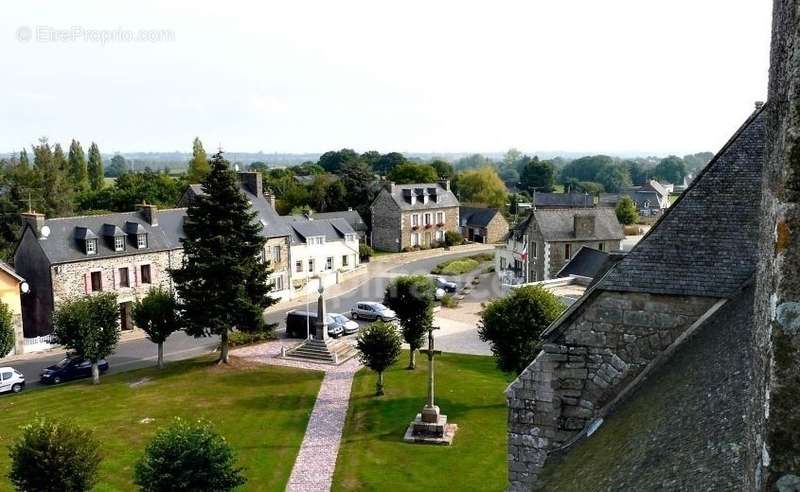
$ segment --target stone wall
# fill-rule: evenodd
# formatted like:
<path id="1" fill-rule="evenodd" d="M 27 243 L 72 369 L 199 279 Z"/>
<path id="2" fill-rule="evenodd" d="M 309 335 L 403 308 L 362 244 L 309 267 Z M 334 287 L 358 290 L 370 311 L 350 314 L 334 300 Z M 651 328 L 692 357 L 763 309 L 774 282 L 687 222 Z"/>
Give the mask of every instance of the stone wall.
<path id="1" fill-rule="evenodd" d="M 718 301 L 713 298 L 687 297 L 630 292 L 596 291 L 548 336 L 542 352 L 509 388 L 507 393 L 509 409 L 509 480 L 510 490 L 529 490 L 536 482 L 536 475 L 548 451 L 563 445 L 575 436 L 595 418 L 599 409 L 610 402 L 618 393 L 697 320 Z"/>
<path id="2" fill-rule="evenodd" d="M 460 231 L 459 220 L 459 207 L 450 207 L 446 208 L 440 208 L 422 209 L 411 211 L 403 211 L 401 214 L 400 249 L 412 247 L 411 235 L 414 233 L 419 233 L 421 247 L 428 247 L 436 242 L 435 231 Z M 423 225 L 424 221 L 423 217 L 425 213 L 430 213 L 432 217 L 432 227 L 427 228 Z M 437 226 L 436 215 L 437 212 L 444 212 L 445 216 L 444 226 Z M 413 229 L 411 216 L 415 214 L 419 215 L 419 225 L 417 229 Z"/>
<path id="3" fill-rule="evenodd" d="M 599 250 L 602 243 L 602 251 L 610 251 L 619 250 L 622 242 L 618 240 L 607 241 L 583 241 L 553 242 L 549 243 L 549 256 L 547 266 L 548 267 L 547 278 L 552 278 L 567 264 L 565 253 L 565 245 L 569 243 L 571 257 L 575 256 L 580 248 L 584 246 L 590 247 Z"/>
<path id="4" fill-rule="evenodd" d="M 371 206 L 371 246 L 384 251 L 399 252 L 401 248 L 400 244 L 401 216 L 400 212 L 395 202 L 389 195 L 387 191 L 383 190 L 376 198 Z"/>
<path id="5" fill-rule="evenodd" d="M 506 237 L 509 231 L 509 223 L 501 213 L 497 213 L 487 226 L 485 235 L 486 237 L 485 242 L 490 243 L 498 243 L 503 241 Z"/>

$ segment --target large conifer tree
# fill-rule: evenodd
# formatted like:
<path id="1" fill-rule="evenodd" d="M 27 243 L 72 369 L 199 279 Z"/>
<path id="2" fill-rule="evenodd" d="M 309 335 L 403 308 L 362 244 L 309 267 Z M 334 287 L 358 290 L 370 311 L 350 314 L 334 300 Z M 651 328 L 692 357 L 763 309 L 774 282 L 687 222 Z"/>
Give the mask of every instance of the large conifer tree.
<path id="1" fill-rule="evenodd" d="M 41 195 L 39 201 L 43 207 L 43 211 L 46 215 L 56 217 L 68 215 L 72 212 L 73 204 L 73 189 L 62 166 L 66 166 L 66 159 L 60 145 L 56 144 L 56 152 L 52 151 L 46 138 L 41 138 L 38 145 L 33 147 L 34 159 L 34 167 L 38 191 Z"/>
<path id="2" fill-rule="evenodd" d="M 89 183 L 92 190 L 99 190 L 103 188 L 104 182 L 104 174 L 102 158 L 98 147 L 96 143 L 92 142 L 88 154 L 88 167 L 87 165 Z"/>
<path id="3" fill-rule="evenodd" d="M 182 241 L 184 250 L 184 263 L 182 267 L 171 272 L 175 282 L 186 332 L 196 337 L 217 335 L 221 337 L 220 363 L 228 363 L 228 338 L 230 330 L 253 331 L 267 329 L 263 317 L 263 310 L 275 302 L 269 295 L 272 286 L 268 283 L 269 267 L 262 261 L 265 242 L 257 216 L 240 190 L 235 172 L 231 168 L 220 152 L 212 156 L 210 172 L 202 183 L 203 194 L 195 198 L 189 206 L 184 227 L 185 237 Z"/>
<path id="4" fill-rule="evenodd" d="M 30 167 L 29 158 L 26 149 L 23 148 L 20 153 L 19 160 L 19 166 L 25 169 L 29 169 Z"/>
<path id="5" fill-rule="evenodd" d="M 88 190 L 89 186 L 86 157 L 81 145 L 79 142 L 73 139 L 70 145 L 68 156 L 68 165 L 70 177 L 76 190 L 80 192 Z"/>
<path id="6" fill-rule="evenodd" d="M 206 152 L 203 147 L 202 143 L 198 137 L 196 137 L 193 142 L 193 155 L 187 170 L 187 178 L 190 183 L 200 183 L 210 173 L 210 168 Z"/>

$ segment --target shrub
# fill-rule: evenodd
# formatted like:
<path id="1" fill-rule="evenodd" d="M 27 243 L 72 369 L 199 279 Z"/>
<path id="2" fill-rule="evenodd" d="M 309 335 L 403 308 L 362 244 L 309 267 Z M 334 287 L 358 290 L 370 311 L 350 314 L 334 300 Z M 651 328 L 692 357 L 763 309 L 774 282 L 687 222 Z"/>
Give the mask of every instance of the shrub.
<path id="1" fill-rule="evenodd" d="M 15 335 L 11 312 L 8 306 L 4 302 L 0 301 L 0 359 L 8 354 L 9 354 L 14 347 L 15 339 Z"/>
<path id="2" fill-rule="evenodd" d="M 433 321 L 433 309 L 435 302 L 435 294 L 436 288 L 431 278 L 423 275 L 413 275 L 411 276 L 402 276 L 395 279 L 386 287 L 384 297 L 384 304 L 395 312 L 402 328 L 402 332 L 405 342 L 409 344 L 409 369 L 415 369 L 415 358 L 416 350 L 422 346 L 424 336 L 431 328 Z"/>
<path id="3" fill-rule="evenodd" d="M 636 223 L 639 219 L 639 214 L 635 202 L 628 196 L 622 196 L 615 209 L 616 216 L 621 224 L 626 225 L 630 225 Z"/>
<path id="4" fill-rule="evenodd" d="M 359 243 L 359 256 L 361 261 L 368 261 L 374 254 L 374 250 L 369 246 L 363 243 Z"/>
<path id="5" fill-rule="evenodd" d="M 259 343 L 276 339 L 275 331 L 268 330 L 253 332 L 245 332 L 234 330 L 229 334 L 229 345 L 233 347 Z"/>
<path id="6" fill-rule="evenodd" d="M 359 359 L 368 368 L 376 372 L 378 376 L 376 384 L 376 396 L 384 395 L 383 372 L 397 360 L 401 352 L 402 342 L 399 334 L 393 325 L 382 321 L 376 321 L 359 333 L 357 340 L 356 347 L 359 352 Z"/>
<path id="7" fill-rule="evenodd" d="M 146 448 L 143 456 L 135 466 L 134 481 L 145 492 L 188 491 L 210 492 L 215 491 L 229 491 L 245 483 L 246 479 L 242 474 L 242 468 L 235 467 L 235 455 L 225 439 L 214 431 L 209 423 L 201 421 L 195 422 L 187 422 L 177 418 L 173 423 L 157 432 Z"/>
<path id="8" fill-rule="evenodd" d="M 441 269 L 441 274 L 446 275 L 460 275 L 471 271 L 475 269 L 479 266 L 478 262 L 470 258 L 466 258 L 450 262 L 450 263 Z"/>
<path id="9" fill-rule="evenodd" d="M 97 480 L 97 472 L 101 459 L 98 449 L 99 445 L 89 431 L 81 429 L 70 422 L 60 422 L 44 418 L 39 418 L 22 427 L 22 433 L 10 447 L 11 469 L 8 477 L 16 489 L 20 491 L 51 492 L 82 492 L 91 489 Z"/>
<path id="10" fill-rule="evenodd" d="M 460 245 L 464 243 L 463 236 L 459 232 L 455 231 L 446 231 L 445 236 L 445 244 L 447 247 Z"/>
<path id="11" fill-rule="evenodd" d="M 449 308 L 453 308 L 457 307 L 458 303 L 458 301 L 455 296 L 452 295 L 448 293 L 442 297 L 441 301 L 441 305 L 444 307 Z"/>

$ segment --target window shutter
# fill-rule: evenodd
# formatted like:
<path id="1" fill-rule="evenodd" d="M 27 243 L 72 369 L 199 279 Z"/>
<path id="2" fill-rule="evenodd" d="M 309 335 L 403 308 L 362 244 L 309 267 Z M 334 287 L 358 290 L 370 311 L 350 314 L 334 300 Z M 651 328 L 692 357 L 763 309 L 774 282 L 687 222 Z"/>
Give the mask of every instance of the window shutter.
<path id="1" fill-rule="evenodd" d="M 86 273 L 84 277 L 85 285 L 85 293 L 89 295 L 92 291 L 91 284 L 91 273 Z"/>
<path id="2" fill-rule="evenodd" d="M 117 268 L 113 268 L 113 288 L 116 290 L 118 288 L 119 282 L 119 272 Z"/>

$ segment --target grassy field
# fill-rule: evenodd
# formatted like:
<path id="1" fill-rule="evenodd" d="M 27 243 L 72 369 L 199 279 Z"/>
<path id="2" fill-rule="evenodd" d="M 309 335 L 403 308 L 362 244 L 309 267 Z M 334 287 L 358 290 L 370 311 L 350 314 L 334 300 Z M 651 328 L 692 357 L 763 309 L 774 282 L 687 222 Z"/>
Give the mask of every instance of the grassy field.
<path id="1" fill-rule="evenodd" d="M 444 261 L 435 266 L 430 273 L 437 275 L 460 275 L 474 270 L 480 266 L 480 263 L 492 261 L 495 255 L 491 253 L 482 253 L 463 258 L 457 258 Z"/>
<path id="2" fill-rule="evenodd" d="M 436 361 L 437 404 L 450 421 L 459 425 L 452 447 L 404 443 L 402 439 L 408 425 L 424 404 L 426 396 L 427 360 L 419 356 L 416 371 L 406 371 L 408 353 L 404 351 L 399 360 L 385 375 L 386 396 L 374 398 L 375 374 L 363 368 L 355 377 L 349 410 L 335 472 L 333 490 L 340 491 L 390 490 L 395 491 L 441 490 L 464 491 L 469 490 L 502 491 L 506 484 L 506 405 L 504 391 L 511 378 L 496 370 L 492 357 L 444 354 Z"/>
<path id="3" fill-rule="evenodd" d="M 0 412 L 3 424 L 0 429 L 0 490 L 12 490 L 5 478 L 9 465 L 7 446 L 18 434 L 19 427 L 38 414 L 72 419 L 79 425 L 93 429 L 101 445 L 103 459 L 97 491 L 133 490 L 132 467 L 155 430 L 175 417 L 208 419 L 233 446 L 249 480 L 244 490 L 283 490 L 290 474 L 322 379 L 321 373 L 272 366 L 248 365 L 234 358 L 233 367 L 218 367 L 207 357 L 168 365 L 165 370 L 145 369 L 104 377 L 99 386 L 93 386 L 85 380 L 56 387 L 30 391 L 0 399 Z M 145 418 L 153 419 L 152 423 L 142 423 Z"/>

